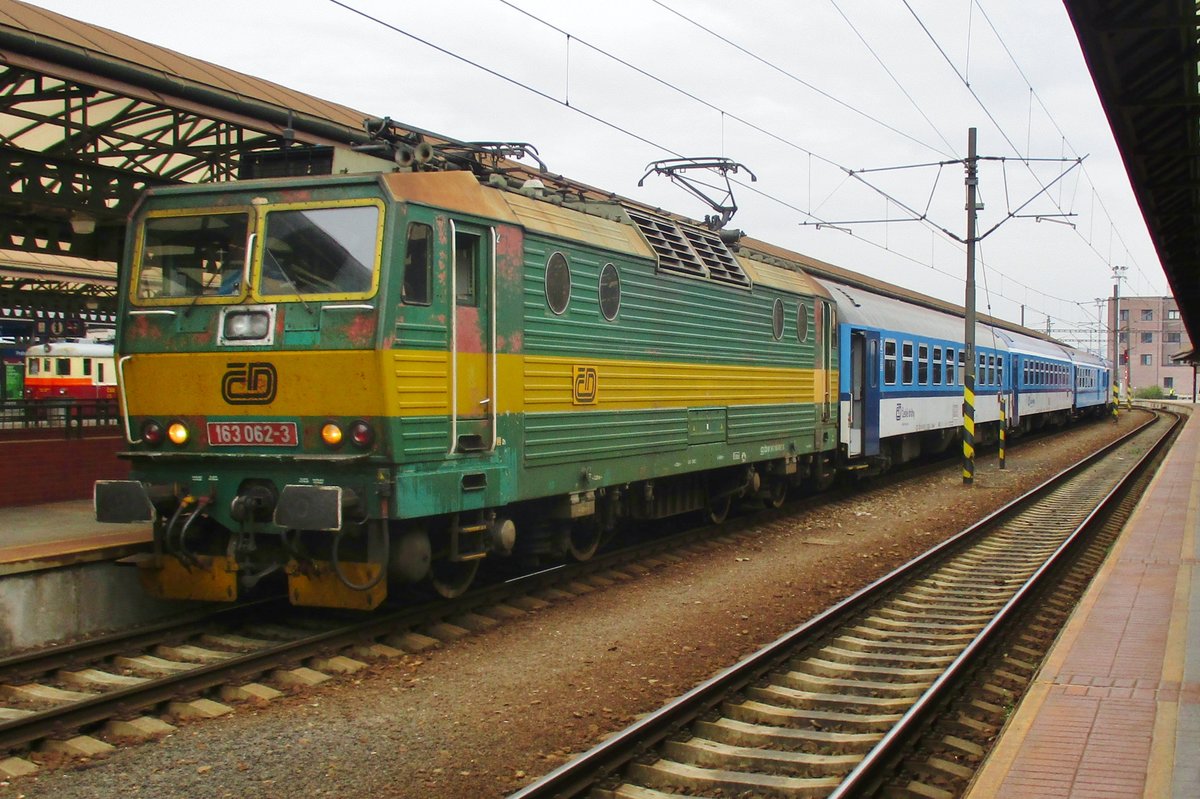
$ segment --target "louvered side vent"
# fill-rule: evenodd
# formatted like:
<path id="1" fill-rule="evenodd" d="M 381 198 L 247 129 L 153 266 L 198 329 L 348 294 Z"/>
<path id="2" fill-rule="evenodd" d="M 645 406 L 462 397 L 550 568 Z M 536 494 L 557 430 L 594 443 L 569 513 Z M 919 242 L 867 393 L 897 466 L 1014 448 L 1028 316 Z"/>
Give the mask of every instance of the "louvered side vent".
<path id="1" fill-rule="evenodd" d="M 708 271 L 676 225 L 669 220 L 631 209 L 626 207 L 627 213 L 639 228 L 658 257 L 660 270 L 698 277 L 708 277 Z"/>
<path id="2" fill-rule="evenodd" d="M 708 271 L 710 279 L 744 288 L 751 287 L 751 281 L 719 236 L 710 231 L 691 227 L 680 227 L 682 231 Z"/>

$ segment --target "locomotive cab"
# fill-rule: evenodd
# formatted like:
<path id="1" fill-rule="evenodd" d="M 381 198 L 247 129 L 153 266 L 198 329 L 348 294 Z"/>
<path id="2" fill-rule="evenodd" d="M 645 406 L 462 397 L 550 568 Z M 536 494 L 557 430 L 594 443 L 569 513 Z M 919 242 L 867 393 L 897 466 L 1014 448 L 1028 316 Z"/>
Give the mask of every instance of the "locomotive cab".
<path id="1" fill-rule="evenodd" d="M 155 554 L 141 563 L 143 580 L 151 592 L 164 597 L 228 600 L 269 573 L 292 570 L 293 592 L 327 591 L 323 573 L 337 571 L 344 583 L 360 587 L 379 577 L 382 567 L 364 555 L 373 537 L 361 529 L 386 500 L 375 484 L 389 482 L 388 469 L 377 475 L 375 466 L 388 463 L 377 339 L 380 283 L 385 262 L 386 203 L 375 178 L 332 179 L 317 188 L 262 182 L 241 184 L 238 191 L 194 187 L 150 191 L 137 211 L 123 273 L 117 368 L 134 480 L 98 483 L 95 494 L 97 517 L 103 521 L 152 520 L 155 526 Z M 359 591 L 359 604 L 383 597 Z"/>

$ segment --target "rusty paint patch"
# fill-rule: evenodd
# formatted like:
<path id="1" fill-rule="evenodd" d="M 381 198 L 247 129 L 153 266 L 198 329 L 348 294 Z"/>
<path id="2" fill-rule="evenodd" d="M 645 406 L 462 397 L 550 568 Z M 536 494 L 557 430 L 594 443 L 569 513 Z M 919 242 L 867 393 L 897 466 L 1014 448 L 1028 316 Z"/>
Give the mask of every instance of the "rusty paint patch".
<path id="1" fill-rule="evenodd" d="M 484 352 L 479 315 L 479 308 L 463 306 L 457 308 L 457 320 L 458 324 L 457 339 L 457 348 L 460 353 L 480 353 Z"/>
<path id="2" fill-rule="evenodd" d="M 360 347 L 365 347 L 373 344 L 376 327 L 376 320 L 373 314 L 356 315 L 349 319 L 344 331 L 345 338 L 350 345 Z"/>
<path id="3" fill-rule="evenodd" d="M 300 203 L 313 201 L 313 192 L 309 189 L 295 189 L 293 190 L 287 190 L 280 192 L 280 203 Z"/>
<path id="4" fill-rule="evenodd" d="M 147 316 L 139 316 L 129 319 L 130 329 L 126 331 L 126 337 L 140 342 L 161 340 L 164 334 L 161 325 Z"/>

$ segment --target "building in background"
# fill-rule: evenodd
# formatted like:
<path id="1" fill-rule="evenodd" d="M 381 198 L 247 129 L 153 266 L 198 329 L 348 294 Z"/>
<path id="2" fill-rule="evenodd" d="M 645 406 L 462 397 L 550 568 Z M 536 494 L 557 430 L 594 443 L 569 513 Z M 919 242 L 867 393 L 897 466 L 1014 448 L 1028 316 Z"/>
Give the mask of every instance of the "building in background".
<path id="1" fill-rule="evenodd" d="M 1114 299 L 1108 299 L 1108 323 L 1110 332 L 1118 324 L 1120 357 L 1114 361 L 1119 365 L 1121 383 L 1127 380 L 1134 391 L 1156 384 L 1169 394 L 1172 390 L 1181 396 L 1191 398 L 1193 390 L 1193 366 L 1187 363 L 1178 363 L 1173 360 L 1174 356 L 1192 349 L 1192 344 L 1183 323 L 1177 303 L 1173 297 L 1119 297 L 1119 319 L 1114 319 Z M 1108 340 L 1108 358 L 1113 359 L 1111 334 Z"/>

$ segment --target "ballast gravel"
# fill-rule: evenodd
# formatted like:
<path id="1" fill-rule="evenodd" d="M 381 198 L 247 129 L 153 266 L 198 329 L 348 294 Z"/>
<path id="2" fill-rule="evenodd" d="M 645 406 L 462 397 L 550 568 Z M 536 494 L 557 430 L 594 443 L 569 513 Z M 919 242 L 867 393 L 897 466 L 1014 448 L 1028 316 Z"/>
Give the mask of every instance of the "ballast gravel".
<path id="1" fill-rule="evenodd" d="M 38 774 L 0 782 L 0 796 L 33 799 L 225 799 L 322 797 L 475 799 L 505 796 L 663 704 L 1042 481 L 1132 427 L 1136 414 L 1122 414 L 1119 424 L 1098 423 L 1010 450 L 1006 471 L 999 471 L 994 453 L 978 458 L 975 485 L 964 488 L 958 463 L 891 487 L 760 522 L 733 521 L 728 538 L 629 573 L 632 578 L 535 610 L 438 649 L 371 663 L 369 668 L 259 705 L 243 704 L 223 718 L 190 723 L 161 738 L 88 759 L 46 761 Z"/>

